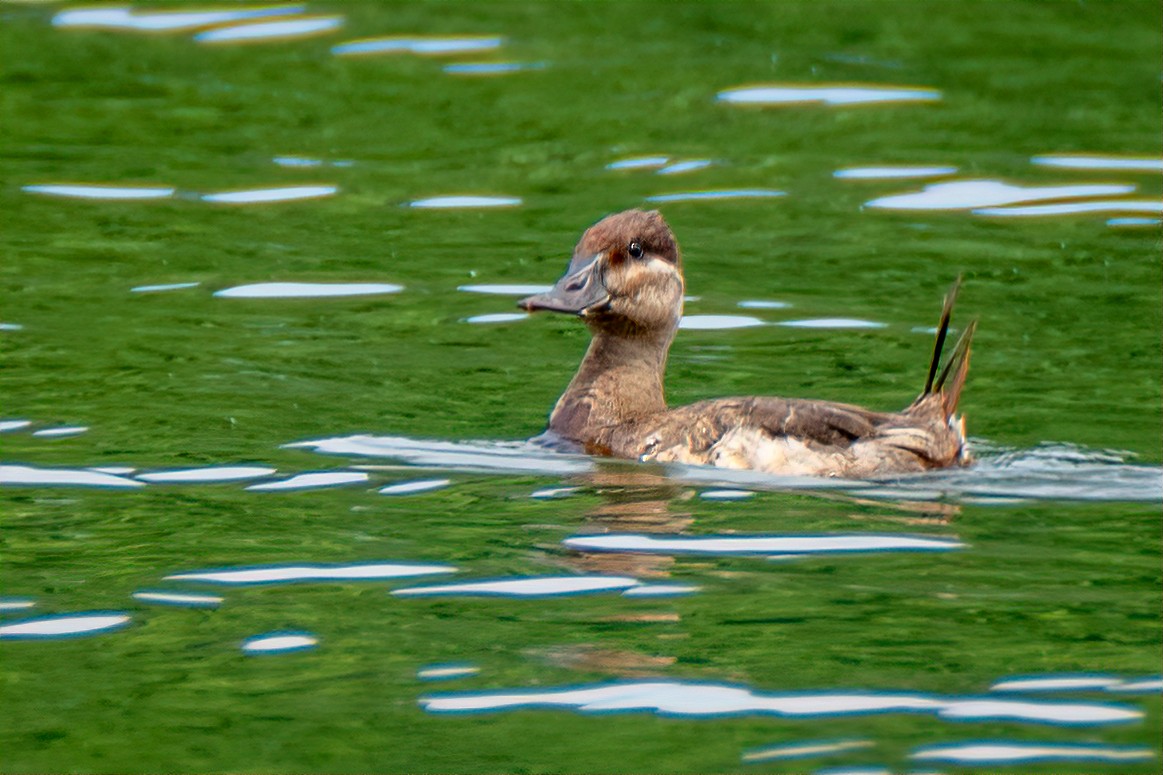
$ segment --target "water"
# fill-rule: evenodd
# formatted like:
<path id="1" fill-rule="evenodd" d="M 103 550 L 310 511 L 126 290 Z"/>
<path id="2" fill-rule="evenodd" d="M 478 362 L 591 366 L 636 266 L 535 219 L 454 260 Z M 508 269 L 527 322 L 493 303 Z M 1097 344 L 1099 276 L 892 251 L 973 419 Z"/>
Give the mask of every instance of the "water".
<path id="1" fill-rule="evenodd" d="M 5 100 L 2 359 L 0 675 L 5 701 L 0 760 L 8 771 L 881 771 L 1006 767 L 1007 771 L 1158 772 L 1160 757 L 1161 356 L 1159 10 L 1156 4 L 964 3 L 921 14 L 911 2 L 885 2 L 854 12 L 850 4 L 319 4 L 287 6 L 6 7 L 0 33 Z M 591 459 L 530 444 L 586 347 L 577 321 L 516 311 L 515 298 L 556 281 L 581 230 L 607 212 L 647 204 L 662 209 L 682 243 L 689 301 L 666 379 L 674 404 L 722 395 L 785 394 L 900 409 L 922 385 L 941 295 L 958 272 L 966 276 L 954 326 L 980 320 L 963 408 L 978 462 L 974 468 L 869 483 Z"/>

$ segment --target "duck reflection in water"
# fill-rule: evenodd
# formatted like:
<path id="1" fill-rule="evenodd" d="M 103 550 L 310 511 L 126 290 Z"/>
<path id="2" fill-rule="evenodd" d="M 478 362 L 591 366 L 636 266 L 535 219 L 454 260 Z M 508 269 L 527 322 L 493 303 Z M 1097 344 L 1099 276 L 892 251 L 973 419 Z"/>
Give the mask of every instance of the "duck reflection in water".
<path id="1" fill-rule="evenodd" d="M 582 523 L 575 529 L 578 534 L 621 534 L 692 537 L 690 531 L 696 519 L 687 506 L 696 498 L 696 490 L 688 484 L 667 475 L 666 471 L 649 466 L 631 466 L 616 460 L 597 461 L 596 470 L 567 479 L 563 484 L 599 496 L 599 502 L 586 510 Z M 629 576 L 653 583 L 667 584 L 676 571 L 681 578 L 671 582 L 685 587 L 690 581 L 682 578 L 697 568 L 700 577 L 735 578 L 741 573 L 707 567 L 711 554 L 688 560 L 684 567 L 675 555 L 662 552 L 630 551 L 589 551 L 571 548 L 562 553 L 551 550 L 549 562 L 585 575 Z M 658 651 L 645 652 L 593 643 L 576 643 L 531 650 L 529 655 L 559 667 L 624 676 L 664 675 L 676 658 Z M 896 523 L 912 526 L 946 524 L 959 512 L 959 506 L 950 503 L 870 500 L 838 492 L 798 490 L 793 497 L 814 497 L 853 505 L 847 516 L 853 520 Z M 681 624 L 680 610 L 663 598 L 643 598 L 644 605 L 602 617 L 604 621 L 632 624 Z M 685 638 L 684 630 L 671 631 L 666 638 Z M 747 539 L 747 534 L 728 531 L 733 538 Z"/>
<path id="2" fill-rule="evenodd" d="M 564 277 L 548 292 L 523 299 L 518 305 L 529 311 L 543 310 L 577 315 L 585 321 L 593 337 L 580 368 L 552 411 L 542 442 L 579 447 L 590 454 L 647 461 L 674 462 L 756 470 L 779 474 L 860 478 L 965 465 L 970 461 L 962 419 L 954 414 L 967 373 L 974 322 L 967 327 L 942 370 L 939 365 L 958 285 L 946 296 L 928 376 L 921 394 L 902 412 L 876 412 L 856 406 L 825 401 L 768 397 L 740 397 L 708 400 L 673 409 L 666 406 L 662 387 L 667 355 L 681 319 L 685 287 L 679 247 L 667 223 L 657 211 L 630 210 L 603 218 L 582 235 Z"/>

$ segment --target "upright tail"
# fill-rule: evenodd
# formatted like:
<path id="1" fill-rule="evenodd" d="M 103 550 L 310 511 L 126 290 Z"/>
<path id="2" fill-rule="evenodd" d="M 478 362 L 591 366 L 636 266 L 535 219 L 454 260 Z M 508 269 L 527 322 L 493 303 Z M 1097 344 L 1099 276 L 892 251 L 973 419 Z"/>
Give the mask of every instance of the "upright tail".
<path id="1" fill-rule="evenodd" d="M 945 297 L 936 336 L 934 348 L 924 389 L 912 406 L 918 405 L 930 396 L 938 395 L 944 419 L 949 420 L 955 412 L 968 372 L 971 343 L 977 324 L 976 319 L 969 324 L 958 339 L 950 356 L 942 369 L 941 364 L 942 352 L 948 332 L 952 312 L 961 283 L 959 275 Z"/>

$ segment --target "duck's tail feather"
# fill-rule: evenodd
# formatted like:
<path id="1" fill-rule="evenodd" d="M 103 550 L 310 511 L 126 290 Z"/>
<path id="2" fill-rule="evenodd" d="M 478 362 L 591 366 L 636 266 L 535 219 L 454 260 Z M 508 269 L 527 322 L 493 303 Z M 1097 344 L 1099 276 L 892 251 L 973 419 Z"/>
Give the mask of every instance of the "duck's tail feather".
<path id="1" fill-rule="evenodd" d="M 940 365 L 941 355 L 948 331 L 952 312 L 959 290 L 962 279 L 959 275 L 945 296 L 941 315 L 937 330 L 933 353 L 925 385 L 921 395 L 922 397 L 930 394 Z"/>
<path id="2" fill-rule="evenodd" d="M 958 339 L 951 357 L 938 378 L 934 386 L 935 392 L 941 396 L 943 411 L 946 418 L 951 417 L 955 412 L 967 377 L 972 339 L 977 326 L 977 321 L 973 319 Z M 951 381 L 946 387 L 946 381 L 952 375 Z"/>
<path id="3" fill-rule="evenodd" d="M 914 403 L 932 405 L 926 399 L 934 395 L 939 396 L 944 419 L 948 420 L 955 412 L 967 376 L 971 343 L 977 324 L 976 319 L 969 324 L 959 338 L 943 368 L 941 367 L 942 355 L 949 328 L 951 316 L 962 279 L 959 275 L 945 296 L 928 373 L 923 391 Z"/>

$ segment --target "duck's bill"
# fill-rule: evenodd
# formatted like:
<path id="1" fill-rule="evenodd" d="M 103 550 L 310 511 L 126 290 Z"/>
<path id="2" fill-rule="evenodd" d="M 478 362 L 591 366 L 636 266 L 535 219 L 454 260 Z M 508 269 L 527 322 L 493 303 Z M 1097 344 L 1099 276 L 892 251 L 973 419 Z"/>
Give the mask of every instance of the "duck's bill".
<path id="1" fill-rule="evenodd" d="M 540 310 L 572 314 L 583 315 L 592 310 L 604 307 L 611 299 L 602 282 L 600 254 L 592 256 L 576 258 L 572 260 L 565 276 L 560 279 L 550 291 L 525 298 L 518 302 L 519 307 L 531 312 Z"/>

